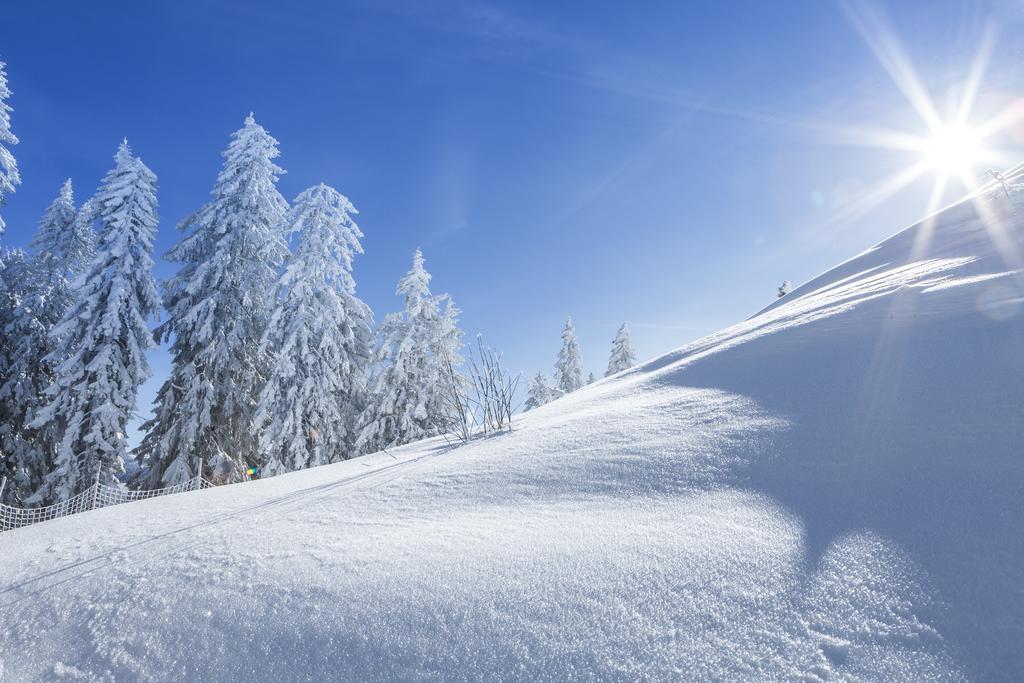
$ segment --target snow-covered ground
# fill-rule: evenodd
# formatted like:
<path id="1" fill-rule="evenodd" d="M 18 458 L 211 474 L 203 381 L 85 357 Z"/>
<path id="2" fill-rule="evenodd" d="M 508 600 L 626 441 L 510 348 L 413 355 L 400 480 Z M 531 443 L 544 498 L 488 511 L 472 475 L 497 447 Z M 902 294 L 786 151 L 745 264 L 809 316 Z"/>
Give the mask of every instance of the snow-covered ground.
<path id="1" fill-rule="evenodd" d="M 1024 283 L 1019 268 L 1024 238 L 1023 197 L 986 202 L 989 223 L 967 202 L 898 235 L 806 284 L 749 320 L 527 414 L 511 433 L 448 452 L 441 440 L 267 480 L 108 508 L 0 535 L 0 670 L 2 679 L 174 679 L 179 680 L 478 679 L 1015 679 L 1024 668 Z"/>

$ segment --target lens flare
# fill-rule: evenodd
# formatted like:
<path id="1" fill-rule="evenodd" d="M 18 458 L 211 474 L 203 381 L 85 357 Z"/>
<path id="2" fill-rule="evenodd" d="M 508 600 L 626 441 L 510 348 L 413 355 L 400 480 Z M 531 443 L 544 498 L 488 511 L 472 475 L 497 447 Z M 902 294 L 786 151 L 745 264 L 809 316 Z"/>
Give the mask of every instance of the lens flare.
<path id="1" fill-rule="evenodd" d="M 977 133 L 964 126 L 956 125 L 940 125 L 930 137 L 922 141 L 922 150 L 924 162 L 935 172 L 944 176 L 965 177 L 972 177 L 976 169 L 983 161 L 986 155 Z"/>
<path id="2" fill-rule="evenodd" d="M 925 213 L 926 218 L 915 240 L 914 255 L 919 258 L 927 254 L 934 226 L 934 214 L 941 208 L 947 189 L 958 185 L 973 203 L 989 234 L 1009 267 L 1020 268 L 1024 260 L 1008 237 L 999 210 L 986 199 L 991 190 L 999 188 L 1000 171 L 1005 171 L 1013 162 L 1000 149 L 996 137 L 1009 135 L 1024 122 L 1024 103 L 1018 100 L 987 120 L 975 121 L 974 111 L 985 73 L 991 61 L 997 36 L 996 25 L 990 22 L 983 31 L 978 49 L 969 67 L 955 104 L 946 117 L 935 104 L 916 72 L 907 54 L 881 9 L 869 0 L 854 3 L 849 0 L 841 0 L 841 5 L 851 25 L 862 37 L 881 65 L 918 115 L 923 126 L 920 133 L 862 128 L 845 130 L 841 138 L 850 143 L 914 154 L 918 158 L 903 170 L 867 192 L 841 215 L 852 212 L 861 213 L 876 206 L 893 193 L 924 176 L 935 176 Z"/>

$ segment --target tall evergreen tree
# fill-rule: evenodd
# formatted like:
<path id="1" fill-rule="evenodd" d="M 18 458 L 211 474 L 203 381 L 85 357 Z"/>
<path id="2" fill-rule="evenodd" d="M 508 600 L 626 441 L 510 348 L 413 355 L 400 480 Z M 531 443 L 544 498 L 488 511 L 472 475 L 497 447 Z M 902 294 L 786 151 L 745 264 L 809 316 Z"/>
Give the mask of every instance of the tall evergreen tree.
<path id="1" fill-rule="evenodd" d="M 71 279 L 77 275 L 94 251 L 91 225 L 87 225 L 89 238 L 83 240 L 75 231 L 76 212 L 74 206 L 71 180 L 64 183 L 57 197 L 45 211 L 32 242 L 33 257 L 12 263 L 12 271 L 18 274 L 11 281 L 10 293 L 16 298 L 3 336 L 9 341 L 10 360 L 5 372 L 0 373 L 0 401 L 5 407 L 5 415 L 0 426 L 0 447 L 17 462 L 17 474 L 14 480 L 19 495 L 29 495 L 41 486 L 43 475 L 48 472 L 55 453 L 57 435 L 28 427 L 43 402 L 44 390 L 55 380 L 54 367 L 64 359 L 51 356 L 60 342 L 50 334 L 65 314 L 73 299 Z"/>
<path id="2" fill-rule="evenodd" d="M 24 365 L 23 353 L 26 341 L 39 338 L 39 330 L 25 310 L 29 293 L 28 286 L 33 280 L 29 258 L 20 250 L 5 250 L 0 261 L 0 477 L 7 477 L 8 483 L 0 502 L 18 502 L 26 493 L 19 481 L 24 453 L 23 433 L 25 428 L 24 409 L 30 396 L 26 395 L 24 382 L 20 380 Z"/>
<path id="3" fill-rule="evenodd" d="M 636 356 L 632 346 L 630 332 L 625 321 L 620 327 L 613 341 L 612 348 L 605 377 L 607 377 L 632 367 L 636 364 Z"/>
<path id="4" fill-rule="evenodd" d="M 255 415 L 255 425 L 260 432 L 260 450 L 265 460 L 263 475 L 271 475 L 337 461 L 353 455 L 355 422 L 362 404 L 371 335 L 371 311 L 355 294 L 355 284 L 351 273 L 353 256 L 363 251 L 358 239 L 363 235 L 350 215 L 358 212 L 346 197 L 322 183 L 301 193 L 295 200 L 286 222 L 288 232 L 299 232 L 298 246 L 278 282 L 278 302 L 264 337 L 262 348 L 274 358 L 270 376 L 262 391 Z"/>
<path id="5" fill-rule="evenodd" d="M 448 373 L 462 364 L 460 353 L 462 333 L 458 326 L 458 310 L 447 295 L 433 296 L 429 290 L 430 274 L 425 270 L 422 252 L 416 250 L 411 270 L 399 282 L 395 292 L 404 299 L 404 311 L 386 317 L 378 332 L 378 341 L 375 357 L 377 369 L 370 381 L 368 403 L 362 414 L 357 445 L 361 452 L 372 452 L 442 433 L 450 422 L 451 401 L 445 400 L 453 382 L 462 383 L 462 376 L 453 377 Z"/>
<path id="6" fill-rule="evenodd" d="M 0 209 L 5 205 L 5 195 L 14 192 L 16 187 L 21 181 L 15 158 L 8 148 L 19 143 L 18 139 L 11 130 L 10 119 L 10 113 L 12 109 L 6 102 L 12 94 L 7 85 L 6 63 L 0 61 Z M 0 215 L 0 235 L 4 233 L 5 223 Z"/>
<path id="7" fill-rule="evenodd" d="M 575 330 L 570 317 L 566 322 L 562 334 L 563 344 L 556 362 L 556 386 L 563 393 L 569 393 L 583 387 L 583 371 L 580 346 L 575 335 Z"/>
<path id="8" fill-rule="evenodd" d="M 528 396 L 524 406 L 524 410 L 529 410 L 537 408 L 549 402 L 555 398 L 553 390 L 549 385 L 546 378 L 542 373 L 538 372 L 531 380 L 528 392 Z"/>
<path id="9" fill-rule="evenodd" d="M 101 226 L 95 256 L 87 272 L 77 283 L 74 302 L 51 333 L 59 345 L 46 359 L 58 363 L 55 380 L 46 391 L 46 403 L 37 413 L 31 427 L 52 429 L 60 436 L 52 467 L 29 502 L 40 504 L 65 499 L 87 488 L 97 475 L 104 481 L 111 481 L 123 468 L 126 426 L 135 407 L 138 388 L 151 373 L 144 352 L 155 345 L 147 320 L 158 312 L 159 300 L 152 274 L 152 249 L 157 227 L 156 175 L 134 156 L 125 141 L 118 149 L 115 168 L 106 175 L 94 201 Z"/>
<path id="10" fill-rule="evenodd" d="M 142 467 L 140 484 L 152 488 L 184 482 L 199 473 L 200 460 L 208 464 L 216 481 L 243 480 L 245 466 L 258 464 L 257 441 L 252 429 L 255 403 L 269 371 L 265 355 L 258 351 L 273 307 L 277 269 L 289 253 L 280 230 L 288 205 L 275 187 L 283 170 L 272 161 L 279 156 L 277 141 L 249 115 L 241 129 L 232 134 L 210 202 L 180 224 L 186 234 L 166 257 L 183 264 L 178 273 L 164 284 L 163 304 L 170 318 L 157 329 L 159 339 L 172 339 L 173 370 L 158 392 L 154 417 L 143 425 L 147 432 L 136 453 Z"/>

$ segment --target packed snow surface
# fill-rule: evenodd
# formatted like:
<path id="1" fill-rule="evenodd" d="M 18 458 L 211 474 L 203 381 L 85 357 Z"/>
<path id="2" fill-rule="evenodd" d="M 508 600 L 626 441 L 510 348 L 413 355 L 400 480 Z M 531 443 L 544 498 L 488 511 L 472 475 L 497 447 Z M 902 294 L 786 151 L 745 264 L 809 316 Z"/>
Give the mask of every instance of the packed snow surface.
<path id="1" fill-rule="evenodd" d="M 1024 292 L 1019 259 L 1024 241 L 1024 194 L 957 205 L 816 278 L 742 323 L 521 416 L 512 432 L 453 450 L 437 439 L 355 460 L 259 481 L 98 510 L 0 535 L 0 679 L 70 679 L 283 680 L 460 679 L 1014 679 L 1024 670 Z"/>

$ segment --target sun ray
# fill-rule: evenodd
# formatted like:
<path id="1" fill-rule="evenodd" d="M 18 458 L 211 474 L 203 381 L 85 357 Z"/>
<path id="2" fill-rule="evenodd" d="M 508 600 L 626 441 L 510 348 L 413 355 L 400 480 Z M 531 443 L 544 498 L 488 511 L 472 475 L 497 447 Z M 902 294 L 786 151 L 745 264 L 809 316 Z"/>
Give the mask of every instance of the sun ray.
<path id="1" fill-rule="evenodd" d="M 876 58 L 931 131 L 942 127 L 942 121 L 909 60 L 881 12 L 876 8 L 867 4 L 855 6 L 850 2 L 844 0 L 841 5 L 848 19 L 869 46 Z"/>
<path id="2" fill-rule="evenodd" d="M 910 260 L 915 261 L 925 257 L 928 251 L 941 203 L 949 179 L 948 175 L 943 174 L 938 177 L 933 185 L 929 198 L 925 214 L 926 216 L 920 228 L 915 236 L 911 252 Z"/>
<path id="3" fill-rule="evenodd" d="M 929 167 L 923 161 L 904 169 L 877 184 L 875 187 L 855 200 L 841 206 L 838 212 L 824 222 L 824 226 L 828 226 L 848 223 L 862 216 L 924 175 L 929 171 Z"/>
<path id="4" fill-rule="evenodd" d="M 981 83 L 987 70 L 996 41 L 996 30 L 994 25 L 989 22 L 983 34 L 976 54 L 971 66 L 954 122 L 956 126 L 963 127 L 967 126 L 969 117 L 974 106 Z"/>

